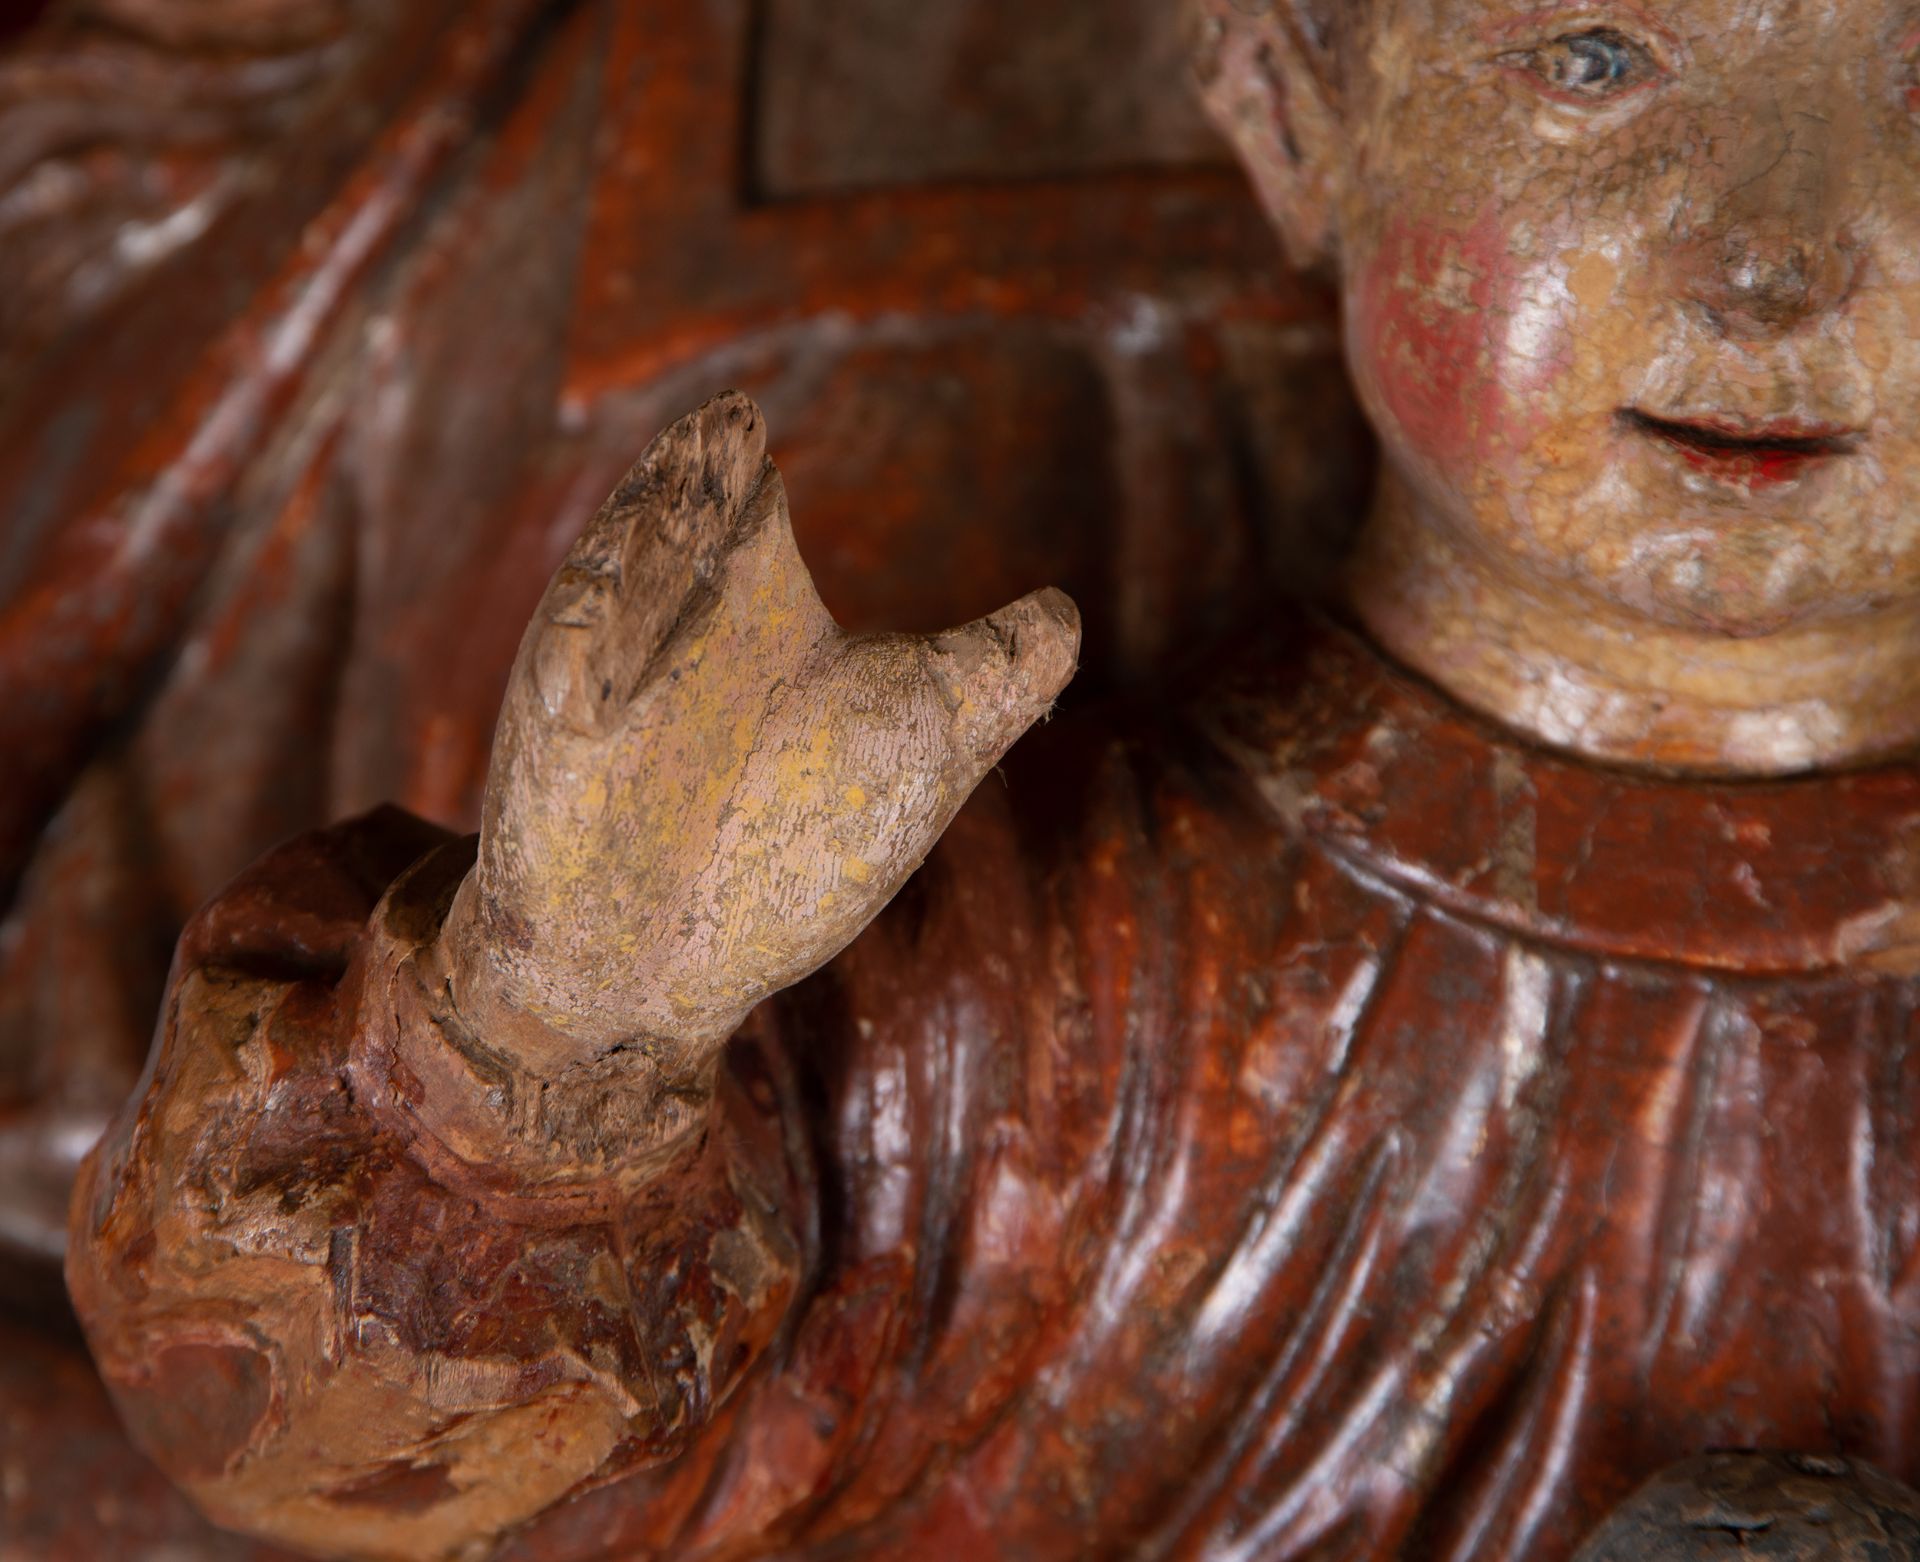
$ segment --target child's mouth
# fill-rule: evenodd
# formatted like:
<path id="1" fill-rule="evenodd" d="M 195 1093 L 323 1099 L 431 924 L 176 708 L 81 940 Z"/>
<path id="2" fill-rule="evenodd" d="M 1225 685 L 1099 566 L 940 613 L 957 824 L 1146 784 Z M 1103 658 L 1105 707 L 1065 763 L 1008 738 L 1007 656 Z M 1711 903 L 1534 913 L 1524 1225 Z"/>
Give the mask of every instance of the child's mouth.
<path id="1" fill-rule="evenodd" d="M 1677 452 L 1690 467 L 1716 479 L 1750 490 L 1793 482 L 1816 464 L 1853 453 L 1859 444 L 1858 432 L 1838 426 L 1784 421 L 1750 424 L 1710 419 L 1669 420 L 1634 409 L 1623 409 L 1618 418 L 1628 430 L 1659 440 Z"/>

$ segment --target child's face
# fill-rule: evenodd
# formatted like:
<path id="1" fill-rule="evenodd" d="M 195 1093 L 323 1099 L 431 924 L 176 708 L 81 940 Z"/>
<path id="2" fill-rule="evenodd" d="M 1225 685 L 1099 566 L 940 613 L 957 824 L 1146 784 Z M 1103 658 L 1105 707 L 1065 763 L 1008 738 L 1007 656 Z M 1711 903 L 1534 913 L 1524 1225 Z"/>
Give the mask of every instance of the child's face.
<path id="1" fill-rule="evenodd" d="M 1377 15 L 1350 77 L 1344 115 L 1348 159 L 1334 196 L 1351 364 L 1392 463 L 1443 524 L 1540 585 L 1672 623 L 1743 636 L 1920 598 L 1920 3 L 1894 0 L 1683 0 L 1542 4 L 1527 0 L 1376 0 Z"/>

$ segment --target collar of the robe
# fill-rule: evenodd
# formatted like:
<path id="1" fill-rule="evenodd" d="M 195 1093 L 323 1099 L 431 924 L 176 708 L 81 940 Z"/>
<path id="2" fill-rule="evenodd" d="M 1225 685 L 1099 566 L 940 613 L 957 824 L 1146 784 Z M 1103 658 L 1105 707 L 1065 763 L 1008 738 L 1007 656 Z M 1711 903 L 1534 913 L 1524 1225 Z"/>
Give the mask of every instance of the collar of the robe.
<path id="1" fill-rule="evenodd" d="M 1465 916 L 1605 957 L 1658 961 L 1752 974 L 1833 971 L 1920 973 L 1920 767 L 1907 763 L 1761 783 L 1688 780 L 1606 767 L 1538 747 L 1467 711 L 1387 660 L 1352 633 L 1314 617 L 1277 652 L 1243 668 L 1209 709 L 1208 726 L 1242 760 L 1285 823 L 1366 874 Z"/>

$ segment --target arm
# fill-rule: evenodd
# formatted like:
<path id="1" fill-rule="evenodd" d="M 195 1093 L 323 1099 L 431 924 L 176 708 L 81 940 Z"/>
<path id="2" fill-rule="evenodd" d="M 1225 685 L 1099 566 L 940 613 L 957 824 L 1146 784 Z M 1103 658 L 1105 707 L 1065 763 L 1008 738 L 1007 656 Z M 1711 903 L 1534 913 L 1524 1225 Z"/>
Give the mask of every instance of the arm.
<path id="1" fill-rule="evenodd" d="M 1077 631 L 1070 603 L 1045 592 L 952 635 L 847 637 L 824 612 L 797 556 L 756 408 L 725 396 L 661 437 L 592 524 L 551 585 L 522 645 L 500 719 L 479 841 L 441 845 L 391 882 L 338 973 L 282 973 L 184 941 L 147 1084 L 82 1175 L 74 1206 L 70 1283 L 101 1367 L 143 1445 L 219 1521 L 331 1555 L 420 1557 L 461 1554 L 585 1484 L 674 1454 L 775 1336 L 805 1265 L 805 1175 L 786 1150 L 779 1065 L 721 1049 L 757 1000 L 815 969 L 850 940 L 917 866 L 980 776 L 1047 706 L 1071 671 Z"/>

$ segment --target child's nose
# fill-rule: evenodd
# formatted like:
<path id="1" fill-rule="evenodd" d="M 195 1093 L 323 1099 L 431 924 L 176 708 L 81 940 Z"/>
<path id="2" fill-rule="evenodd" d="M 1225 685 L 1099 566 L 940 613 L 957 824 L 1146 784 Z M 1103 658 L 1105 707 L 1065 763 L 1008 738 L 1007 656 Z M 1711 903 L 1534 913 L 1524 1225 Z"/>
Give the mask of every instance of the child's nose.
<path id="1" fill-rule="evenodd" d="M 1853 267 L 1849 248 L 1842 235 L 1804 232 L 1791 223 L 1743 223 L 1697 241 L 1686 258 L 1690 293 L 1720 333 L 1740 339 L 1781 335 L 1839 306 L 1850 289 Z"/>
<path id="2" fill-rule="evenodd" d="M 1703 213 L 1703 221 L 1678 248 L 1683 286 L 1718 332 L 1741 340 L 1781 335 L 1838 308 L 1852 291 L 1858 268 L 1858 249 L 1849 236 L 1840 210 L 1842 181 L 1827 159 L 1829 138 L 1815 130 L 1799 130 L 1760 154 Z"/>

